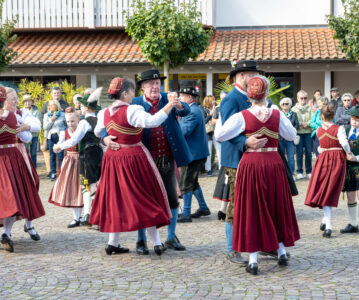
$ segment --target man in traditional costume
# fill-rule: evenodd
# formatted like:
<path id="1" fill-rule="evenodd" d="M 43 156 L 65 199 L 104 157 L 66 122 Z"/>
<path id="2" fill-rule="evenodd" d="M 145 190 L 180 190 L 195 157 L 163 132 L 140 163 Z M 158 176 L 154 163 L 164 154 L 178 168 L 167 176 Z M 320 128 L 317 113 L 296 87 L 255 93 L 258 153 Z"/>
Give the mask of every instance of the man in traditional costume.
<path id="1" fill-rule="evenodd" d="M 96 112 L 102 108 L 97 105 L 101 94 L 102 88 L 97 88 L 92 94 L 88 94 L 78 100 L 81 104 L 82 114 L 86 117 L 80 121 L 76 130 L 72 136 L 61 144 L 56 144 L 53 151 L 57 152 L 74 147 L 78 144 L 79 148 L 80 174 L 80 181 L 82 186 L 83 196 L 83 202 L 84 206 L 83 211 L 84 215 L 82 219 L 81 225 L 90 226 L 89 220 L 91 209 L 93 199 L 94 199 L 97 187 L 97 183 L 100 178 L 103 152 L 102 148 L 99 146 L 100 140 L 94 133 L 97 122 Z"/>
<path id="2" fill-rule="evenodd" d="M 179 102 L 177 106 L 172 110 L 167 119 L 162 125 L 155 128 L 144 128 L 143 133 L 142 142 L 149 150 L 155 162 L 165 186 L 172 216 L 170 225 L 168 227 L 168 232 L 167 239 L 165 243 L 168 248 L 181 251 L 186 249 L 180 242 L 175 233 L 178 215 L 178 199 L 176 187 L 175 164 L 179 167 L 189 164 L 192 160 L 192 155 L 181 130 L 177 117 L 184 117 L 190 113 L 190 108 L 185 102 Z M 158 70 L 148 70 L 141 73 L 140 79 L 137 83 L 144 90 L 144 95 L 133 99 L 132 104 L 140 105 L 144 107 L 145 111 L 154 114 L 164 107 L 168 103 L 167 94 L 160 92 L 161 84 L 161 79 L 165 79 Z M 138 240 L 136 246 L 137 254 L 149 255 L 145 230 L 138 230 Z M 105 137 L 105 143 L 111 147 L 118 147 L 117 143 L 111 141 L 110 137 Z"/>
<path id="3" fill-rule="evenodd" d="M 184 87 L 179 91 L 181 100 L 189 105 L 191 112 L 180 120 L 181 129 L 191 150 L 193 161 L 189 164 L 181 168 L 181 175 L 179 185 L 184 202 L 183 213 L 178 219 L 178 223 L 192 222 L 192 218 L 198 218 L 202 216 L 207 216 L 211 214 L 209 209 L 205 201 L 202 190 L 199 184 L 198 179 L 200 172 L 205 167 L 206 160 L 209 155 L 205 124 L 203 114 L 200 108 L 196 103 L 196 99 L 199 95 L 197 90 L 192 87 Z M 199 205 L 199 209 L 193 214 L 191 214 L 191 208 L 192 196 L 194 193 Z"/>

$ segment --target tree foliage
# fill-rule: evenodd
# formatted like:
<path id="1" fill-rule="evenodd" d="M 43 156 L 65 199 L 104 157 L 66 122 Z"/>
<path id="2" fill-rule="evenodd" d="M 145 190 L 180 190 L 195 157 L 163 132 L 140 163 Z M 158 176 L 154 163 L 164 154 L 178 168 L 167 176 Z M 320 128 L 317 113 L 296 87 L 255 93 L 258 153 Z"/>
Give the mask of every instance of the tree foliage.
<path id="1" fill-rule="evenodd" d="M 350 61 L 357 62 L 359 61 L 359 1 L 357 0 L 342 0 L 344 8 L 344 16 L 336 17 L 332 15 L 327 16 L 327 20 L 330 28 L 335 31 L 334 38 L 338 39 L 340 48 L 342 52 L 346 54 L 346 56 Z"/>
<path id="2" fill-rule="evenodd" d="M 16 35 L 12 34 L 13 29 L 17 21 L 18 20 L 6 20 L 2 25 L 0 22 L 0 72 L 6 70 L 8 65 L 11 61 L 17 54 L 13 49 L 9 48 L 9 44 L 14 41 L 17 37 Z M 2 13 L 4 0 L 0 0 L 0 20 L 2 20 Z"/>
<path id="3" fill-rule="evenodd" d="M 195 60 L 208 46 L 212 30 L 204 29 L 201 20 L 201 14 L 197 9 L 197 0 L 191 2 L 193 3 L 181 4 L 178 8 L 173 0 L 151 0 L 146 2 L 142 0 L 135 0 L 132 6 L 133 14 L 127 18 L 127 22 L 126 31 L 134 41 L 137 41 L 142 52 L 149 61 L 154 65 L 158 67 L 164 66 L 168 61 L 170 69 L 185 63 L 190 59 Z"/>

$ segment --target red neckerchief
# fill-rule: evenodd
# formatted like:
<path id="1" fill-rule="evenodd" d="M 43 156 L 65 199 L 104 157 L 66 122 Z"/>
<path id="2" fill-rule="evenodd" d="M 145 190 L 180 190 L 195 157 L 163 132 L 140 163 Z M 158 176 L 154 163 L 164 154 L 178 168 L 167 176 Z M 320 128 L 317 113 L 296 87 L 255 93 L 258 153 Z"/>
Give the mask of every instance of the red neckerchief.
<path id="1" fill-rule="evenodd" d="M 246 93 L 248 93 L 237 83 L 233 84 L 239 89 Z"/>
<path id="2" fill-rule="evenodd" d="M 194 101 L 191 102 L 187 105 L 190 105 L 194 103 L 196 103 L 195 99 Z"/>
<path id="3" fill-rule="evenodd" d="M 145 99 L 150 102 L 152 106 L 157 106 L 159 102 L 159 99 L 152 100 L 150 99 L 145 95 Z"/>

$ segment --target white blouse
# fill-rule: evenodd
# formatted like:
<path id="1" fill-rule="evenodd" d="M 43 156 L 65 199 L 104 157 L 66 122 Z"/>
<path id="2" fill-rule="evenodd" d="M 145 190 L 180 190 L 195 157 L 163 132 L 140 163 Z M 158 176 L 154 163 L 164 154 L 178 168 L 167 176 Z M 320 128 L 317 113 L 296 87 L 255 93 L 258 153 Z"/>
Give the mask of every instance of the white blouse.
<path id="1" fill-rule="evenodd" d="M 217 141 L 222 142 L 230 140 L 238 136 L 246 130 L 246 124 L 242 112 L 233 114 L 222 126 L 222 122 L 217 122 L 214 134 Z M 290 141 L 294 141 L 296 134 L 296 129 L 292 125 L 289 119 L 280 110 L 279 135 L 286 140 Z M 258 113 L 260 111 L 270 116 L 275 108 L 270 108 L 255 106 L 251 106 L 255 109 L 250 108 L 249 111 L 255 115 L 254 112 Z M 265 120 L 269 119 L 267 117 Z"/>
<path id="2" fill-rule="evenodd" d="M 340 144 L 346 153 L 350 153 L 351 152 L 349 143 L 347 138 L 345 129 L 343 126 L 339 126 L 338 132 L 337 133 L 337 137 L 339 141 Z M 331 122 L 323 122 L 321 127 L 326 130 L 330 128 L 330 127 L 335 124 Z M 320 145 L 318 148 L 318 152 L 320 153 L 319 148 L 320 150 Z M 357 159 L 357 161 L 359 157 L 358 155 Z"/>
<path id="3" fill-rule="evenodd" d="M 127 120 L 130 125 L 135 127 L 148 128 L 155 128 L 159 126 L 167 119 L 168 115 L 162 110 L 158 111 L 156 114 L 152 115 L 146 112 L 143 106 L 139 105 L 134 105 L 128 105 L 127 114 Z M 104 109 L 99 112 L 97 117 L 98 119 L 97 124 L 95 130 L 95 134 L 97 137 L 101 137 L 102 130 L 105 128 L 104 123 L 104 113 L 106 109 Z"/>
<path id="4" fill-rule="evenodd" d="M 32 135 L 30 131 L 25 131 L 18 133 L 17 136 L 23 143 L 29 143 L 32 139 Z M 9 111 L 8 110 L 4 110 L 4 113 L 1 115 L 0 115 L 2 119 L 6 119 L 8 117 L 9 113 Z M 17 119 L 17 124 L 21 124 L 24 123 L 22 117 L 16 114 L 15 115 Z"/>
<path id="5" fill-rule="evenodd" d="M 86 134 L 88 132 L 92 129 L 90 124 L 84 119 L 79 122 L 79 123 L 75 131 L 75 132 L 70 134 L 71 138 L 65 141 L 64 137 L 64 141 L 60 142 L 60 138 L 56 146 L 59 146 L 62 150 L 74 147 L 76 145 L 81 141 Z M 90 116 L 94 116 L 95 118 L 96 114 L 94 113 L 86 113 L 85 118 Z M 64 135 L 64 131 L 61 131 L 60 130 L 60 135 L 63 132 Z"/>

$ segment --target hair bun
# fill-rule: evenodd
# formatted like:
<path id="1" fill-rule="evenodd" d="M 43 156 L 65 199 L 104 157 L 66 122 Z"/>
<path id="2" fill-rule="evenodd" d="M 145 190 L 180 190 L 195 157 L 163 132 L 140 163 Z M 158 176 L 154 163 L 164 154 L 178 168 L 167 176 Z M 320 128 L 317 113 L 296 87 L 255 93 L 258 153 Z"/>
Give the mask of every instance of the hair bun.
<path id="1" fill-rule="evenodd" d="M 75 111 L 74 107 L 70 106 L 65 109 L 65 113 L 74 113 Z"/>

